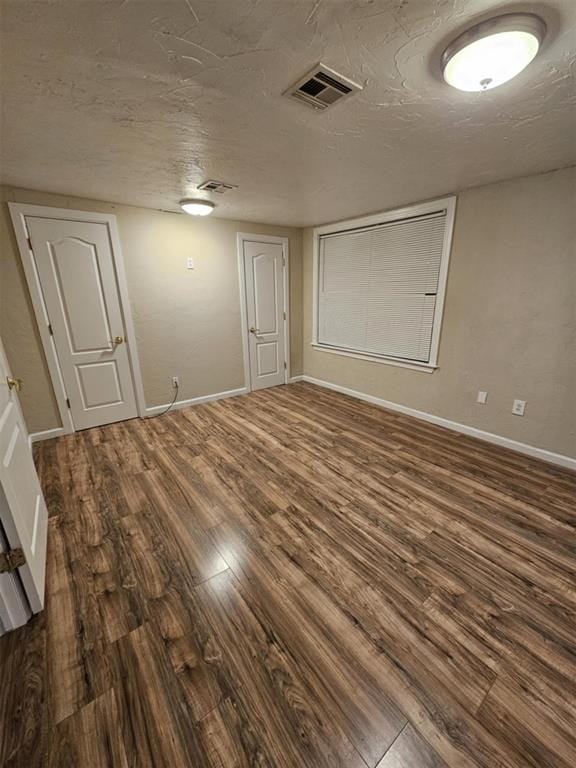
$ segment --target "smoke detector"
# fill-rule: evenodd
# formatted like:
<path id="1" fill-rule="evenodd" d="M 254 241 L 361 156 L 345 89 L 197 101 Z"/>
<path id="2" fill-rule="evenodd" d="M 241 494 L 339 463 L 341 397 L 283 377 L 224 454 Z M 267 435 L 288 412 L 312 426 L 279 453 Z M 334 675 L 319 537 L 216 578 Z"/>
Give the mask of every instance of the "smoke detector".
<path id="1" fill-rule="evenodd" d="M 216 180 L 210 179 L 201 183 L 197 188 L 199 190 L 203 190 L 216 193 L 221 194 L 230 190 L 237 188 L 237 185 L 232 184 Z"/>
<path id="2" fill-rule="evenodd" d="M 357 84 L 324 65 L 320 63 L 285 91 L 283 95 L 296 99 L 316 110 L 323 110 L 358 91 L 363 87 Z"/>

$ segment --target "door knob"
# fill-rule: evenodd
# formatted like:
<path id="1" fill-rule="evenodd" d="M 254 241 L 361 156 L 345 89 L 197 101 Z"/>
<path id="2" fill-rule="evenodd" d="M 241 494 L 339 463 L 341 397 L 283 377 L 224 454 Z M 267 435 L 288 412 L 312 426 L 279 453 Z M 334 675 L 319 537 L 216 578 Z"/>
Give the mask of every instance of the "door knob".
<path id="1" fill-rule="evenodd" d="M 115 345 L 119 345 L 123 343 L 125 340 L 123 336 L 115 336 L 114 339 L 114 343 Z"/>
<path id="2" fill-rule="evenodd" d="M 249 328 L 250 333 L 256 335 L 260 333 L 259 329 L 256 328 L 252 326 L 252 327 Z"/>
<path id="3" fill-rule="evenodd" d="M 9 390 L 14 390 L 19 393 L 23 385 L 23 381 L 19 378 L 15 378 L 7 377 L 6 379 Z"/>

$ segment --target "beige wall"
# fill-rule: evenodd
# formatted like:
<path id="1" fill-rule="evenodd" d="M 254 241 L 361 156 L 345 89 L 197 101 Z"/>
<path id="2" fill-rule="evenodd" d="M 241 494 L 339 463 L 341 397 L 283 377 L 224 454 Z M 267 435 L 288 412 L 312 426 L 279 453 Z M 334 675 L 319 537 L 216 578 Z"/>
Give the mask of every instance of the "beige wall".
<path id="1" fill-rule="evenodd" d="M 0 265 L 0 331 L 13 372 L 25 381 L 21 399 L 28 427 L 33 432 L 59 426 L 60 422 L 5 202 L 11 201 L 110 213 L 117 216 L 145 390 L 146 404 L 152 406 L 168 402 L 172 395 L 170 379 L 174 374 L 180 377 L 180 400 L 243 387 L 244 383 L 236 241 L 237 231 L 290 237 L 290 275 L 291 357 L 292 376 L 302 372 L 302 287 L 301 230 L 217 219 L 196 219 L 185 215 L 11 188 L 2 188 L 2 202 Z M 185 266 L 187 257 L 194 257 L 195 269 L 189 272 Z"/>
<path id="2" fill-rule="evenodd" d="M 576 169 L 568 169 L 461 192 L 459 196 L 439 358 L 439 370 L 430 374 L 315 351 L 310 347 L 312 296 L 312 231 L 304 230 L 304 268 L 302 272 L 302 231 L 219 219 L 200 220 L 181 215 L 4 187 L 1 199 L 115 213 L 119 226 L 148 406 L 164 403 L 170 398 L 170 376 L 180 376 L 182 400 L 243 386 L 235 232 L 240 231 L 289 236 L 291 253 L 291 374 L 302 373 L 565 455 L 576 457 Z M 14 374 L 24 379 L 23 408 L 31 432 L 59 425 L 55 402 L 5 204 L 0 221 L 0 330 Z M 524 418 L 509 413 L 514 397 L 528 400 Z M 489 392 L 485 407 L 475 403 L 478 388 Z M 185 258 L 195 258 L 195 271 L 185 270 Z"/>
<path id="3" fill-rule="evenodd" d="M 304 374 L 565 455 L 576 457 L 576 169 L 572 168 L 469 190 L 459 194 L 439 357 L 439 369 L 432 374 L 327 353 L 311 349 L 312 279 L 312 230 L 304 232 Z M 528 401 L 524 418 L 510 413 L 514 397 Z M 488 390 L 488 402 L 484 406 L 475 404 L 478 389 Z"/>

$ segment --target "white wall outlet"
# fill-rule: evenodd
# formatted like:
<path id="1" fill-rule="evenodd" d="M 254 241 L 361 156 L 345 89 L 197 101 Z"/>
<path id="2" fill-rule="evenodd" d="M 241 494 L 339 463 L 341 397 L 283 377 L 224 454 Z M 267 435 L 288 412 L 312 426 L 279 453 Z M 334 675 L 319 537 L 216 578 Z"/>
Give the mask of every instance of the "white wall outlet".
<path id="1" fill-rule="evenodd" d="M 194 268 L 194 262 L 193 258 L 187 258 L 186 262 L 186 266 L 188 270 L 193 270 Z"/>
<path id="2" fill-rule="evenodd" d="M 172 387 L 175 389 L 179 387 L 179 377 L 175 376 L 173 377 L 172 378 Z"/>
<path id="3" fill-rule="evenodd" d="M 524 416 L 526 404 L 526 401 L 516 399 L 513 401 L 512 414 L 520 416 Z"/>
<path id="4" fill-rule="evenodd" d="M 476 402 L 480 404 L 485 404 L 487 400 L 487 391 L 478 390 L 477 398 Z"/>

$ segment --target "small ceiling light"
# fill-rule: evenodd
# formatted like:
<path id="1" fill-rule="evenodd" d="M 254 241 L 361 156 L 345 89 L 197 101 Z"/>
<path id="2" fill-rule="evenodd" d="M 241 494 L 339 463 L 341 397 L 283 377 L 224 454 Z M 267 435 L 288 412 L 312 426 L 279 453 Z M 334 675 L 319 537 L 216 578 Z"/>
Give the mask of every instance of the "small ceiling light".
<path id="1" fill-rule="evenodd" d="M 215 208 L 215 204 L 210 201 L 201 199 L 183 199 L 179 203 L 185 213 L 197 216 L 205 216 L 211 214 Z"/>
<path id="2" fill-rule="evenodd" d="M 453 41 L 444 52 L 442 59 L 443 75 L 447 83 L 460 90 L 467 91 L 482 91 L 494 88 L 508 81 L 520 73 L 535 58 L 546 32 L 545 22 L 536 15 L 527 13 L 511 13 L 487 20 L 469 29 Z"/>

